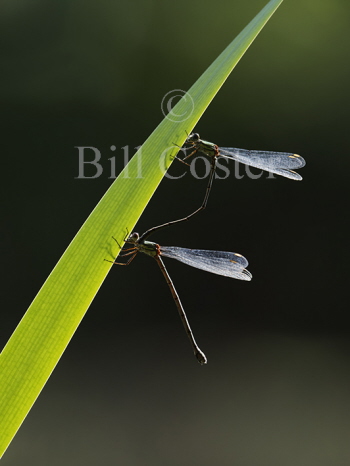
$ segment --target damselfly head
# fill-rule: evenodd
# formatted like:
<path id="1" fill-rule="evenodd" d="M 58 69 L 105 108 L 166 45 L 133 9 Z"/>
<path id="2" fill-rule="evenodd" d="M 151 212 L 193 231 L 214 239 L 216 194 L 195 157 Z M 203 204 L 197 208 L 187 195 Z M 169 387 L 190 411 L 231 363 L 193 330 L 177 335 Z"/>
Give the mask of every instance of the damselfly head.
<path id="1" fill-rule="evenodd" d="M 191 133 L 188 137 L 186 142 L 190 143 L 194 143 L 193 144 L 199 141 L 200 139 L 200 135 L 197 133 Z"/>
<path id="2" fill-rule="evenodd" d="M 139 239 L 139 234 L 137 232 L 133 232 L 132 235 L 131 233 L 127 239 L 127 242 L 133 243 L 137 243 Z"/>

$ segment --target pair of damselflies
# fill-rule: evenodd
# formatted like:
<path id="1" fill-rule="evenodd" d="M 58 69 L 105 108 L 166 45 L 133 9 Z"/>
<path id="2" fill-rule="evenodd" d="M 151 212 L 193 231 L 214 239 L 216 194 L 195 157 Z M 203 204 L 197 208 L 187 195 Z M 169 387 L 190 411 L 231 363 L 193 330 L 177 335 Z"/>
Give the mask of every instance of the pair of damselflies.
<path id="1" fill-rule="evenodd" d="M 181 161 L 183 161 L 200 152 L 212 158 L 212 164 L 205 196 L 202 205 L 195 211 L 186 217 L 151 228 L 141 235 L 135 232 L 125 238 L 125 243 L 133 245 L 132 247 L 124 249 L 120 257 L 130 256 L 126 263 L 108 261 L 118 265 L 129 265 L 139 252 L 146 254 L 154 258 L 158 264 L 170 289 L 181 319 L 195 355 L 200 364 L 206 364 L 207 358 L 197 345 L 191 328 L 177 292 L 162 260 L 161 256 L 172 258 L 196 268 L 220 275 L 247 281 L 251 281 L 252 275 L 247 269 L 248 262 L 246 258 L 239 254 L 230 252 L 203 250 L 190 249 L 175 247 L 165 247 L 146 240 L 151 234 L 160 229 L 187 220 L 206 207 L 215 173 L 217 158 L 222 157 L 233 160 L 295 180 L 302 180 L 301 176 L 292 169 L 304 167 L 305 163 L 303 158 L 296 154 L 281 152 L 253 151 L 233 148 L 220 148 L 214 144 L 200 139 L 199 134 L 195 133 L 188 136 L 185 144 L 195 149 Z M 115 238 L 116 243 L 121 247 Z"/>

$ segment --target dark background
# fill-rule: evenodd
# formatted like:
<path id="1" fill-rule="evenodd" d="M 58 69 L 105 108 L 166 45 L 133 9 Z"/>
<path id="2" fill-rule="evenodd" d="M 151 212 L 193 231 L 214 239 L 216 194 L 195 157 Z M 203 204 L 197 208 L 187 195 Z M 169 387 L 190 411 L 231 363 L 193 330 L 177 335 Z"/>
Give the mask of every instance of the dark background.
<path id="1" fill-rule="evenodd" d="M 58 365 L 3 459 L 3 465 L 122 465 L 213 466 L 346 465 L 350 463 L 349 423 L 350 356 L 348 302 L 348 213 L 349 35 L 350 8 L 348 0 L 285 0 L 253 44 L 195 128 L 206 139 L 223 146 L 296 152 L 307 160 L 302 183 L 280 178 L 216 180 L 207 210 L 190 223 L 162 231 L 152 239 L 164 245 L 237 251 L 249 259 L 253 280 L 250 284 L 213 275 L 164 259 L 179 293 L 199 344 L 208 357 L 208 366 L 202 367 L 195 361 L 165 282 L 154 261 L 140 255 L 129 268 L 113 268 Z M 67 245 L 110 184 L 108 158 L 115 155 L 121 170 L 124 146 L 129 145 L 131 152 L 147 138 L 163 117 L 159 106 L 164 95 L 172 89 L 187 89 L 265 4 L 264 0 L 237 1 L 64 1 L 56 2 L 3 0 L 0 4 L 2 152 L 1 260 L 3 269 L 0 338 L 3 347 Z M 140 232 L 193 211 L 200 204 L 207 182 L 186 175 L 181 181 L 163 180 L 136 228 Z M 78 181 L 78 146 L 91 145 L 101 150 L 105 171 L 99 179 Z M 169 171 L 175 176 L 183 172 L 183 166 L 174 162 Z M 116 278 L 122 279 L 122 289 L 116 294 Z"/>

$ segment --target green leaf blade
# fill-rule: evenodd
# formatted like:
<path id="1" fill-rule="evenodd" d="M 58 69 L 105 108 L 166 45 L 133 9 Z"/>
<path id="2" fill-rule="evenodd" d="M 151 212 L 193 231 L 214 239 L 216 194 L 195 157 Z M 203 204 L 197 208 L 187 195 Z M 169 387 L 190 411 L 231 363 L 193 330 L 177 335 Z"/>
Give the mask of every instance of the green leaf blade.
<path id="1" fill-rule="evenodd" d="M 164 170 L 168 168 L 178 150 L 174 144 L 182 145 L 186 137 L 186 131 L 190 132 L 240 59 L 283 0 L 271 0 L 203 74 L 173 109 L 173 115 L 189 115 L 186 119 L 171 120 L 165 117 L 108 190 L 79 231 L 44 284 L 0 355 L 0 432 L 0 457 L 4 453 L 56 365 L 112 266 L 103 259 L 113 260 L 120 250 L 112 236 L 122 243 L 127 232 L 131 232 L 164 175 Z M 164 169 L 161 168 L 159 158 L 164 153 Z M 142 178 L 140 174 L 140 155 L 142 159 Z M 116 273 L 116 290 L 118 282 Z"/>

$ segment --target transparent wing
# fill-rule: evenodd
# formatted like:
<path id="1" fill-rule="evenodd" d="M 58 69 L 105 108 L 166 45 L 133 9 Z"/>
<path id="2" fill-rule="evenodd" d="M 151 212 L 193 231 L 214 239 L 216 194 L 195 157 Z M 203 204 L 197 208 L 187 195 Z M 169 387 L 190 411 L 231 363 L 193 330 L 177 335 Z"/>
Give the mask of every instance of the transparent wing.
<path id="1" fill-rule="evenodd" d="M 258 151 L 233 148 L 219 148 L 220 155 L 232 159 L 250 166 L 264 170 L 295 180 L 301 180 L 302 178 L 299 174 L 293 171 L 293 169 L 297 169 L 303 167 L 306 162 L 302 157 L 296 154 L 281 152 Z"/>
<path id="2" fill-rule="evenodd" d="M 249 263 L 246 258 L 239 254 L 230 252 L 216 251 L 189 249 L 177 247 L 166 247 L 160 246 L 160 251 L 162 256 L 172 258 L 191 266 L 209 272 L 220 275 L 247 281 L 251 280 L 252 276 L 245 268 Z"/>

